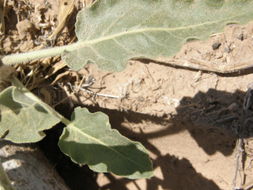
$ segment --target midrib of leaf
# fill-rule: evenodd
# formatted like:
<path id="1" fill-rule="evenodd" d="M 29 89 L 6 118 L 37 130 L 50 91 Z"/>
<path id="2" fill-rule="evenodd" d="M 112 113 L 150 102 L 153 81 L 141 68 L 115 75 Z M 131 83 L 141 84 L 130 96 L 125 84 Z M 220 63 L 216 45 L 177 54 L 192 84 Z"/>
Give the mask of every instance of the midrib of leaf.
<path id="1" fill-rule="evenodd" d="M 77 44 L 81 43 L 85 45 L 83 46 L 90 45 L 91 45 L 105 41 L 110 40 L 121 37 L 126 35 L 130 35 L 135 34 L 149 32 L 165 32 L 181 30 L 186 30 L 191 28 L 195 28 L 207 25 L 217 24 L 218 23 L 231 20 L 239 16 L 243 16 L 245 14 L 241 14 L 233 17 L 215 21 L 207 22 L 202 23 L 198 24 L 184 26 L 171 28 L 161 27 L 149 27 L 141 29 L 132 30 L 121 32 L 114 34 L 101 37 L 96 39 L 90 40 L 82 40 L 81 38 L 80 42 L 77 42 Z M 75 45 L 74 43 L 73 45 Z"/>
<path id="2" fill-rule="evenodd" d="M 247 15 L 247 11 L 246 13 L 240 14 L 235 15 L 231 17 L 219 20 L 207 22 L 196 24 L 178 27 L 171 28 L 161 27 L 149 27 L 140 29 L 125 31 L 110 35 L 100 37 L 91 40 L 79 39 L 79 41 L 73 44 L 62 46 L 51 48 L 40 50 L 29 52 L 5 56 L 1 59 L 2 63 L 7 65 L 16 64 L 32 61 L 33 60 L 42 58 L 55 56 L 74 51 L 84 47 L 89 47 L 95 44 L 101 43 L 101 42 L 109 40 L 112 40 L 123 36 L 136 34 L 141 33 L 145 34 L 145 32 L 166 32 L 170 33 L 170 31 L 174 31 L 187 30 L 187 29 L 200 27 L 214 24 L 226 21 L 232 21 L 233 18 L 240 17 L 246 15 Z M 169 34 L 172 35 L 174 34 Z"/>
<path id="3" fill-rule="evenodd" d="M 120 152 L 119 152 L 112 148 L 107 144 L 100 140 L 84 132 L 77 127 L 70 121 L 69 122 L 67 127 L 69 127 L 74 130 L 76 130 L 76 131 L 89 139 L 91 139 L 99 144 L 106 146 L 107 148 L 119 155 L 124 159 L 128 160 L 132 163 L 141 168 L 143 167 L 143 166 L 135 162 L 134 160 L 128 158 L 130 157 L 126 156 Z"/>
<path id="4" fill-rule="evenodd" d="M 54 115 L 59 118 L 61 122 L 68 126 L 77 131 L 84 136 L 85 136 L 90 139 L 91 139 L 99 144 L 106 146 L 109 149 L 118 154 L 122 157 L 130 161 L 136 165 L 138 166 L 142 166 L 125 156 L 121 153 L 117 151 L 116 151 L 112 148 L 110 148 L 110 146 L 96 138 L 95 138 L 92 136 L 85 133 L 77 127 L 69 120 L 64 117 L 60 114 L 54 110 L 49 106 L 43 102 L 39 100 L 40 99 L 33 94 L 28 92 L 25 92 L 26 96 L 27 96 L 33 100 L 37 102 L 40 102 L 41 105 L 43 105 L 44 109 L 49 112 L 49 113 Z M 19 79 L 13 78 L 12 81 L 15 85 L 21 88 L 25 88 L 24 87 L 22 83 L 17 80 Z M 8 110 L 10 111 L 5 111 L 5 113 L 11 112 L 13 110 Z M 19 109 L 16 110 L 19 111 Z"/>

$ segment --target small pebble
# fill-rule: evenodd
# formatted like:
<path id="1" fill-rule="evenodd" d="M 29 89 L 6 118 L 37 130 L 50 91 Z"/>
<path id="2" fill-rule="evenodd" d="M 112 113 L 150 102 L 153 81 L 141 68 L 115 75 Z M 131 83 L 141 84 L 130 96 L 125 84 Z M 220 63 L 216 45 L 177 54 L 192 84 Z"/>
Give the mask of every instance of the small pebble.
<path id="1" fill-rule="evenodd" d="M 229 47 L 225 47 L 224 50 L 224 52 L 229 53 L 233 50 Z"/>
<path id="2" fill-rule="evenodd" d="M 241 33 L 237 38 L 242 41 L 246 38 L 245 37 L 243 33 Z"/>
<path id="3" fill-rule="evenodd" d="M 216 42 L 212 44 L 212 49 L 214 50 L 218 49 L 221 45 L 221 43 L 220 42 Z"/>

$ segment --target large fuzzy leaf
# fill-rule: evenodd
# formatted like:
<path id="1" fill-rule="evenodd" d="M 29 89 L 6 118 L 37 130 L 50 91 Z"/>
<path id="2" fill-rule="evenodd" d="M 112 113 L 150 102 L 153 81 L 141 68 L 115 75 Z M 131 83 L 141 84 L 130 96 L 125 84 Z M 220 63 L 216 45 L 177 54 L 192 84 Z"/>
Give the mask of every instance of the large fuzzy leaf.
<path id="1" fill-rule="evenodd" d="M 153 175 L 151 162 L 148 157 L 147 151 L 140 143 L 132 141 L 121 135 L 117 130 L 111 129 L 108 118 L 108 116 L 100 112 L 93 113 L 89 113 L 86 108 L 76 108 L 72 116 L 72 121 L 68 124 L 59 140 L 59 146 L 62 152 L 70 156 L 73 161 L 80 164 L 87 164 L 93 170 L 97 172 L 112 172 L 118 175 L 125 176 L 129 178 L 145 178 L 150 177 Z"/>
<path id="2" fill-rule="evenodd" d="M 49 112 L 46 104 L 41 101 L 34 95 L 25 88 L 18 88 L 14 86 L 11 86 L 0 93 L 0 137 L 4 137 L 6 139 L 16 143 L 27 143 L 36 142 L 42 139 L 45 135 L 43 130 L 48 129 L 52 127 L 60 121 L 60 118 L 57 117 Z"/>
<path id="3" fill-rule="evenodd" d="M 163 59 L 176 53 L 185 42 L 191 39 L 205 39 L 211 34 L 222 30 L 226 24 L 233 23 L 244 23 L 253 19 L 253 1 L 249 0 L 154 0 L 99 0 L 90 8 L 79 12 L 76 24 L 76 34 L 79 40 L 65 56 L 67 63 L 75 69 L 79 69 L 89 62 L 98 64 L 101 67 L 108 70 L 122 70 L 125 66 L 128 59 L 135 58 Z"/>
<path id="4" fill-rule="evenodd" d="M 116 130 L 111 129 L 108 118 L 105 114 L 98 112 L 93 114 L 88 112 L 88 110 L 84 108 L 76 108 L 72 116 L 72 120 L 70 121 L 59 114 L 26 89 L 17 79 L 11 81 L 16 85 L 8 88 L 0 93 L 0 138 L 4 138 L 16 143 L 27 143 L 36 142 L 42 139 L 45 135 L 43 130 L 51 128 L 60 121 L 66 125 L 66 127 L 59 141 L 59 146 L 64 153 L 70 156 L 72 160 L 79 164 L 88 164 L 91 169 L 98 172 L 112 172 L 118 175 L 125 176 L 129 178 L 147 178 L 153 175 L 152 163 L 150 161 L 146 150 L 140 143 L 132 141 L 122 135 Z"/>

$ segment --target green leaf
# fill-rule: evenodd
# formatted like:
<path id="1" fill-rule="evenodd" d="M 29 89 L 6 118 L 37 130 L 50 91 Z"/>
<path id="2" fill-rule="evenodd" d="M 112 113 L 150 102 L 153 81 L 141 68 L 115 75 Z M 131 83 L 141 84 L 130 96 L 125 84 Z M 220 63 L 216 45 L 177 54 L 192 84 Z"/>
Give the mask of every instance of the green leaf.
<path id="1" fill-rule="evenodd" d="M 125 68 L 128 59 L 135 58 L 146 58 L 156 60 L 162 60 L 176 53 L 186 41 L 193 39 L 206 39 L 210 34 L 220 32 L 226 24 L 235 23 L 245 23 L 253 19 L 253 1 L 249 0 L 176 0 L 99 0 L 89 9 L 85 9 L 78 14 L 76 25 L 76 34 L 79 40 L 65 56 L 66 61 L 73 69 L 79 69 L 88 63 L 96 63 L 103 69 L 120 71 Z"/>
<path id="2" fill-rule="evenodd" d="M 105 114 L 98 112 L 93 114 L 88 112 L 88 109 L 76 108 L 74 113 L 72 115 L 72 121 L 70 121 L 58 113 L 25 88 L 17 79 L 12 79 L 12 81 L 15 86 L 11 86 L 0 93 L 0 138 L 4 138 L 16 143 L 27 143 L 36 142 L 42 139 L 45 135 L 42 130 L 51 128 L 60 121 L 66 125 L 64 131 L 59 140 L 59 146 L 64 153 L 70 156 L 72 160 L 80 164 L 88 164 L 91 169 L 98 172 L 112 172 L 118 175 L 125 176 L 129 178 L 147 178 L 153 176 L 152 165 L 146 150 L 140 143 L 132 141 L 123 136 L 117 131 L 111 129 L 108 118 Z"/>
<path id="3" fill-rule="evenodd" d="M 34 95 L 25 88 L 18 88 L 14 86 L 11 86 L 0 93 L 0 109 L 1 113 L 0 122 L 0 137 L 4 136 L 4 138 L 13 142 L 18 143 L 28 143 L 40 141 L 45 135 L 43 131 L 52 127 L 60 121 L 59 117 L 58 117 L 48 112 L 48 106 L 40 100 Z"/>
<path id="4" fill-rule="evenodd" d="M 123 136 L 115 129 L 111 129 L 108 116 L 100 112 L 91 113 L 85 108 L 76 108 L 72 116 L 72 121 L 68 124 L 59 140 L 59 146 L 62 152 L 71 157 L 74 162 L 81 164 L 87 164 L 93 170 L 97 172 L 112 172 L 117 175 L 125 176 L 129 178 L 148 178 L 153 175 L 151 162 L 148 157 L 147 151 L 140 143 L 132 141 Z"/>

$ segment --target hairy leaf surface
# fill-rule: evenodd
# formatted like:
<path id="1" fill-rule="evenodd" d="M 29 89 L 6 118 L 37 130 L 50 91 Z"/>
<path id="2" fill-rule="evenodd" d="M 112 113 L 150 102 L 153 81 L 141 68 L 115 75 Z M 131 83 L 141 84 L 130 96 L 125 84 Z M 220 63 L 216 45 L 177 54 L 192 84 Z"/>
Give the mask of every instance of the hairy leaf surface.
<path id="1" fill-rule="evenodd" d="M 87 164 L 93 170 L 97 172 L 112 172 L 118 175 L 125 176 L 129 178 L 138 178 L 151 177 L 153 174 L 151 161 L 150 161 L 146 150 L 140 143 L 132 141 L 121 135 L 117 130 L 111 129 L 108 116 L 101 112 L 91 113 L 85 108 L 76 108 L 72 116 L 72 120 L 69 125 L 65 128 L 63 133 L 59 141 L 59 146 L 62 152 L 70 156 L 73 161 L 80 164 Z"/>
<path id="2" fill-rule="evenodd" d="M 65 59 L 69 65 L 78 70 L 88 63 L 96 63 L 103 69 L 120 71 L 125 68 L 128 59 L 135 58 L 145 58 L 157 60 L 169 57 L 177 52 L 186 41 L 193 39 L 205 39 L 211 34 L 221 31 L 225 25 L 232 23 L 244 23 L 253 19 L 253 1 L 247 0 L 158 0 L 99 0 L 90 8 L 79 12 L 76 24 L 76 32 L 79 42 L 73 46 L 74 51 L 66 52 Z"/>
<path id="3" fill-rule="evenodd" d="M 52 127 L 60 121 L 60 119 L 47 111 L 47 105 L 41 101 L 34 95 L 25 88 L 18 88 L 14 86 L 11 86 L 0 93 L 0 111 L 1 115 L 0 120 L 0 137 L 4 137 L 6 139 L 16 143 L 27 143 L 36 142 L 42 139 L 45 135 L 43 130 L 48 129 Z"/>

